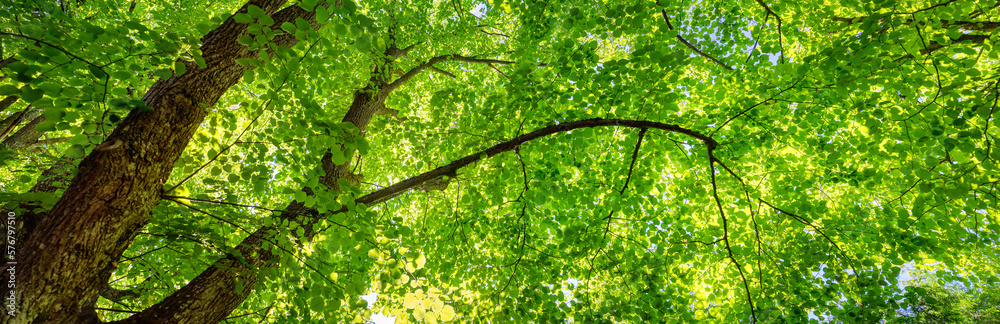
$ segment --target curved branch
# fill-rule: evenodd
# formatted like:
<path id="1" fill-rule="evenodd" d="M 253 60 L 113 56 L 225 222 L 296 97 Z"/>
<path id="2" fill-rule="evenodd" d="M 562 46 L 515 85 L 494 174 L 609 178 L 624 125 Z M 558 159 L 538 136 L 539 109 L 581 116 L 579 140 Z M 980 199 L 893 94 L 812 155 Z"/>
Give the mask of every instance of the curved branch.
<path id="1" fill-rule="evenodd" d="M 789 216 L 796 221 L 812 228 L 815 232 L 819 234 L 836 249 L 841 256 L 855 272 L 858 273 L 851 260 L 846 254 L 847 253 L 819 227 L 814 224 L 803 217 L 777 207 L 769 202 L 759 198 L 757 198 L 758 201 L 781 213 Z"/>
<path id="2" fill-rule="evenodd" d="M 370 205 L 386 201 L 406 191 L 419 186 L 423 183 L 441 177 L 454 177 L 459 169 L 483 159 L 483 156 L 491 157 L 501 153 L 514 150 L 524 143 L 549 135 L 584 128 L 615 126 L 624 127 L 658 129 L 683 134 L 703 142 L 710 150 L 715 148 L 718 144 L 715 140 L 696 131 L 670 124 L 648 121 L 613 119 L 589 119 L 559 124 L 542 128 L 502 143 L 497 144 L 487 149 L 474 153 L 435 169 L 402 181 L 359 198 L 355 202 Z"/>
<path id="3" fill-rule="evenodd" d="M 423 42 L 418 42 L 410 45 L 402 49 L 400 49 L 397 47 L 395 42 L 394 42 L 386 49 L 385 54 L 393 58 L 406 57 L 408 53 L 412 50 L 417 46 L 423 44 Z"/>

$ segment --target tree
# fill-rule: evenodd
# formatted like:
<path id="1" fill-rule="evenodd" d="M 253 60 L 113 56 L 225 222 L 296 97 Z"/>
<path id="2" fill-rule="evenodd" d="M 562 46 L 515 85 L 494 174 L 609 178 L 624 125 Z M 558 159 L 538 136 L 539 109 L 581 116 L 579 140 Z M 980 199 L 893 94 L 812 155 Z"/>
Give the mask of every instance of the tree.
<path id="1" fill-rule="evenodd" d="M 433 2 L 284 0 L 132 2 L 0 1 L 3 116 L 3 207 L 8 220 L 6 323 L 212 323 L 365 321 L 373 313 L 391 313 L 404 322 L 640 322 L 661 320 L 746 322 L 877 321 L 886 309 L 895 309 L 899 269 L 911 260 L 934 263 L 962 275 L 995 285 L 998 226 L 995 110 L 998 100 L 997 1 L 854 3 L 743 1 L 662 2 L 453 0 Z M 378 293 L 374 305 L 358 297 Z"/>
<path id="2" fill-rule="evenodd" d="M 910 281 L 904 299 L 908 306 L 889 313 L 895 315 L 887 318 L 889 323 L 1000 323 L 1000 304 L 997 299 L 999 291 L 996 286 L 970 287 L 961 282 L 954 282 L 946 284 L 941 284 L 933 273 L 920 273 L 916 279 Z"/>

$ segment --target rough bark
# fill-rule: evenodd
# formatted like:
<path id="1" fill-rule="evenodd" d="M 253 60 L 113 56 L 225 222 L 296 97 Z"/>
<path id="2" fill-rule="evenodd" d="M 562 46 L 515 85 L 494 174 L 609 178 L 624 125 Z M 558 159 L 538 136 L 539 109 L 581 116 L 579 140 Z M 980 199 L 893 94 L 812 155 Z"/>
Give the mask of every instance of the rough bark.
<path id="1" fill-rule="evenodd" d="M 64 157 L 57 160 L 53 165 L 43 172 L 29 192 L 35 195 L 34 200 L 21 201 L 13 210 L 2 209 L 2 214 L 7 216 L 14 215 L 15 222 L 14 227 L 15 232 L 12 246 L 16 248 L 28 239 L 41 220 L 49 215 L 41 205 L 42 195 L 55 193 L 61 189 L 65 189 L 69 177 L 75 169 L 75 160 Z M 1 273 L 9 274 L 9 270 L 12 266 L 15 274 L 19 268 L 16 263 L 5 263 Z M 3 296 L 9 296 L 10 290 L 8 285 L 2 285 L 0 292 Z M 15 250 L 16 254 L 14 259 L 8 259 L 4 261 L 19 261 L 22 250 Z"/>
<path id="2" fill-rule="evenodd" d="M 173 165 L 200 123 L 208 113 L 202 106 L 212 106 L 225 91 L 239 80 L 244 68 L 233 64 L 236 58 L 257 56 L 234 41 L 245 32 L 246 26 L 229 19 L 220 27 L 203 38 L 202 52 L 208 66 L 203 70 L 188 63 L 188 73 L 156 83 L 143 98 L 153 111 L 131 113 L 94 152 L 80 164 L 79 172 L 55 207 L 36 225 L 35 233 L 74 233 L 74 235 L 31 235 L 23 248 L 35 253 L 21 265 L 20 284 L 32 289 L 15 291 L 20 315 L 15 318 L 5 318 L 2 323 L 81 323 L 97 321 L 93 305 L 124 251 L 148 220 L 150 210 L 159 200 L 163 185 Z M 214 323 L 222 321 L 249 296 L 262 270 L 276 265 L 274 253 L 264 249 L 262 243 L 275 237 L 276 229 L 267 227 L 250 234 L 237 248 L 238 255 L 229 255 L 207 269 L 187 285 L 162 301 L 125 320 L 120 323 Z M 389 68 L 389 58 L 376 68 L 369 85 L 356 93 L 354 101 L 343 120 L 355 124 L 364 134 L 372 117 L 385 112 L 384 99 L 403 82 L 390 84 L 380 69 Z M 337 180 L 357 178 L 349 170 L 349 163 L 334 165 L 328 152 L 320 160 L 325 174 L 320 183 L 335 189 Z M 306 241 L 316 232 L 311 227 L 317 219 L 299 217 L 303 215 L 316 215 L 314 211 L 294 201 L 279 217 L 299 220 L 307 228 Z M 293 5 L 272 15 L 276 24 L 302 17 L 316 27 L 312 14 Z M 250 1 L 270 14 L 283 4 L 284 0 L 254 0 Z M 285 34 L 274 39 L 275 43 L 291 46 L 298 40 Z M 477 60 L 473 58 L 454 56 L 444 60 Z M 235 290 L 237 279 L 244 289 Z"/>
<path id="3" fill-rule="evenodd" d="M 9 107 L 18 99 L 19 99 L 19 96 L 14 95 L 10 95 L 1 100 L 0 101 L 0 112 L 4 111 Z"/>
<path id="4" fill-rule="evenodd" d="M 5 147 L 16 151 L 28 148 L 35 144 L 42 135 L 42 133 L 35 131 L 35 126 L 39 123 L 48 120 L 43 116 L 37 116 L 30 122 L 21 128 L 16 132 L 10 136 L 4 139 L 2 143 L 0 143 L 0 147 Z"/>
<path id="5" fill-rule="evenodd" d="M 242 241 L 236 248 L 242 256 L 229 255 L 215 263 L 178 291 L 144 311 L 118 323 L 160 323 L 169 317 L 171 322 L 190 323 L 212 323 L 220 321 L 246 299 L 261 276 L 260 272 L 276 265 L 276 252 L 264 248 L 262 242 L 274 242 L 279 229 L 271 227 L 265 227 L 257 230 Z M 384 103 L 389 94 L 415 75 L 434 63 L 441 61 L 494 62 L 495 60 L 478 59 L 456 55 L 436 57 L 402 77 L 391 82 L 384 71 L 392 68 L 390 59 L 394 46 L 390 46 L 384 54 L 387 59 L 377 63 L 367 86 L 355 92 L 354 100 L 342 121 L 352 123 L 361 131 L 359 136 L 367 135 L 369 122 L 376 115 L 383 114 L 386 110 Z M 298 221 L 305 230 L 303 241 L 311 240 L 316 232 L 314 226 L 320 217 L 300 217 L 304 215 L 317 216 L 315 209 L 305 207 L 302 202 L 292 201 L 278 217 Z M 330 153 L 326 153 L 319 159 L 325 174 L 319 182 L 329 188 L 338 188 L 337 179 L 356 179 L 357 175 L 350 172 L 352 158 L 339 165 L 333 163 Z M 243 290 L 237 291 L 234 284 L 237 280 L 241 282 Z M 306 187 L 305 192 L 312 195 L 312 191 Z"/>
<path id="6" fill-rule="evenodd" d="M 64 157 L 56 161 L 50 168 L 43 172 L 36 183 L 29 192 L 39 194 L 53 194 L 62 189 L 65 189 L 68 183 L 69 177 L 74 169 L 74 159 Z M 41 210 L 37 201 L 21 203 L 18 209 L 22 211 L 18 224 L 19 227 L 16 238 L 16 242 L 23 242 L 27 241 L 28 236 L 33 233 L 37 225 L 47 216 L 47 212 Z"/>
<path id="7" fill-rule="evenodd" d="M 160 302 L 135 315 L 117 323 L 215 323 L 221 321 L 227 316 L 247 298 L 260 277 L 259 273 L 277 265 L 276 253 L 263 247 L 263 242 L 274 242 L 279 229 L 271 227 L 265 227 L 257 230 L 242 241 L 236 248 L 242 256 L 228 255 L 215 263 L 186 285 Z M 381 90 L 389 83 L 380 77 L 379 69 L 384 68 L 384 63 L 377 68 L 368 86 L 356 92 L 352 104 L 343 121 L 352 123 L 362 131 L 361 136 L 365 134 L 372 117 L 384 108 L 384 101 L 389 91 Z M 331 153 L 326 153 L 319 159 L 326 176 L 320 179 L 320 183 L 330 188 L 336 188 L 337 179 L 347 179 L 355 177 L 350 171 L 350 160 L 338 166 L 332 162 Z M 300 222 L 306 231 L 304 241 L 310 240 L 315 233 L 313 227 L 315 218 L 301 219 L 301 215 L 316 215 L 315 210 L 305 207 L 302 202 L 295 201 L 282 210 L 288 211 L 278 216 L 284 219 L 292 219 Z M 235 290 L 237 280 L 241 282 L 243 290 L 239 291 Z M 312 194 L 311 190 L 307 188 L 305 192 Z M 241 256 L 245 263 L 240 261 Z"/>
<path id="8" fill-rule="evenodd" d="M 235 41 L 245 33 L 247 24 L 237 23 L 231 18 L 203 38 L 202 52 L 207 65 L 205 70 L 188 63 L 188 73 L 155 83 L 143 98 L 152 111 L 132 111 L 111 134 L 105 143 L 111 144 L 97 148 L 80 163 L 78 172 L 62 197 L 44 219 L 39 222 L 34 231 L 55 235 L 31 235 L 20 250 L 30 255 L 19 263 L 18 286 L 14 296 L 17 316 L 3 317 L 1 323 L 69 323 L 92 321 L 92 316 L 78 317 L 79 314 L 91 314 L 93 303 L 113 272 L 121 255 L 148 220 L 150 210 L 158 203 L 163 185 L 177 159 L 208 112 L 204 107 L 213 106 L 226 90 L 237 82 L 246 68 L 235 64 L 235 58 L 251 57 L 256 54 Z M 283 0 L 253 0 L 248 3 L 260 7 L 270 15 L 287 2 Z M 245 13 L 247 5 L 239 10 Z"/>
<path id="9" fill-rule="evenodd" d="M 24 121 L 32 119 L 41 114 L 41 109 L 35 109 L 29 105 L 22 110 L 9 116 L 2 121 L 0 121 L 0 140 L 4 139 L 17 128 L 15 127 Z"/>
<path id="10" fill-rule="evenodd" d="M 160 302 L 126 319 L 115 323 L 214 323 L 221 322 L 247 298 L 260 278 L 257 274 L 262 269 L 276 265 L 275 254 L 264 248 L 262 243 L 273 239 L 276 228 L 266 227 L 257 230 L 242 241 L 236 248 L 240 255 L 228 255 L 208 268 L 186 285 Z M 293 21 L 297 18 L 305 19 L 314 28 L 318 28 L 313 12 L 308 12 L 297 6 L 291 6 L 271 16 L 277 25 L 285 21 Z M 274 38 L 275 43 L 291 46 L 298 40 L 293 37 L 286 35 Z M 300 203 L 294 203 L 285 210 L 299 211 L 307 209 Z M 237 290 L 237 280 L 241 283 L 243 290 Z"/>

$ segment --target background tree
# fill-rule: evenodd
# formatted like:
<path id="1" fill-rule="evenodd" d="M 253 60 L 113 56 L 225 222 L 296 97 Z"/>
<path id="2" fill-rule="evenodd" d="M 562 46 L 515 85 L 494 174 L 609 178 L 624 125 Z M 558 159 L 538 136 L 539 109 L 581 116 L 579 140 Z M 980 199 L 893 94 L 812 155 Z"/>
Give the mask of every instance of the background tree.
<path id="1" fill-rule="evenodd" d="M 998 298 L 1000 291 L 996 286 L 988 286 L 976 288 L 969 288 L 962 282 L 939 283 L 935 274 L 928 272 L 917 272 L 910 275 L 916 277 L 909 281 L 906 293 L 902 297 L 907 306 L 886 313 L 893 315 L 887 318 L 887 323 L 996 323 L 1000 322 L 1000 304 Z"/>
<path id="2" fill-rule="evenodd" d="M 977 283 L 996 285 L 998 151 L 995 146 L 999 51 L 993 49 L 998 22 L 996 1 L 823 2 L 707 1 L 688 3 L 597 1 L 290 1 L 284 0 L 133 2 L 101 1 L 0 1 L 2 156 L 3 209 L 8 217 L 8 276 L 17 284 L 3 289 L 12 298 L 4 323 L 93 323 L 341 322 L 366 320 L 374 312 L 393 314 L 402 322 L 479 321 L 508 322 L 644 322 L 667 318 L 681 321 L 802 322 L 824 318 L 844 322 L 873 322 L 899 306 L 898 274 L 908 261 L 935 263 Z M 358 297 L 378 293 L 374 306 Z"/>

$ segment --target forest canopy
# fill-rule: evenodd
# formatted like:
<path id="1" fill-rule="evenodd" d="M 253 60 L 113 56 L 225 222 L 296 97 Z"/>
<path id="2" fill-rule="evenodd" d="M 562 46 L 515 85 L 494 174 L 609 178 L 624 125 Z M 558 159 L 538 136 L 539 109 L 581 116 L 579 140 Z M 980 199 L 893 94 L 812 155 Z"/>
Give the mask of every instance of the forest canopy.
<path id="1" fill-rule="evenodd" d="M 666 1 L 438 0 L 434 1 L 234 0 L 0 0 L 0 207 L 7 218 L 2 323 L 345 323 L 392 315 L 397 323 L 483 323 L 808 322 L 875 323 L 930 304 L 943 290 L 910 285 L 900 275 L 906 265 L 967 287 L 997 287 L 1000 228 L 997 107 L 1000 96 L 1000 51 L 994 49 L 1000 20 L 997 0 L 899 1 Z"/>

